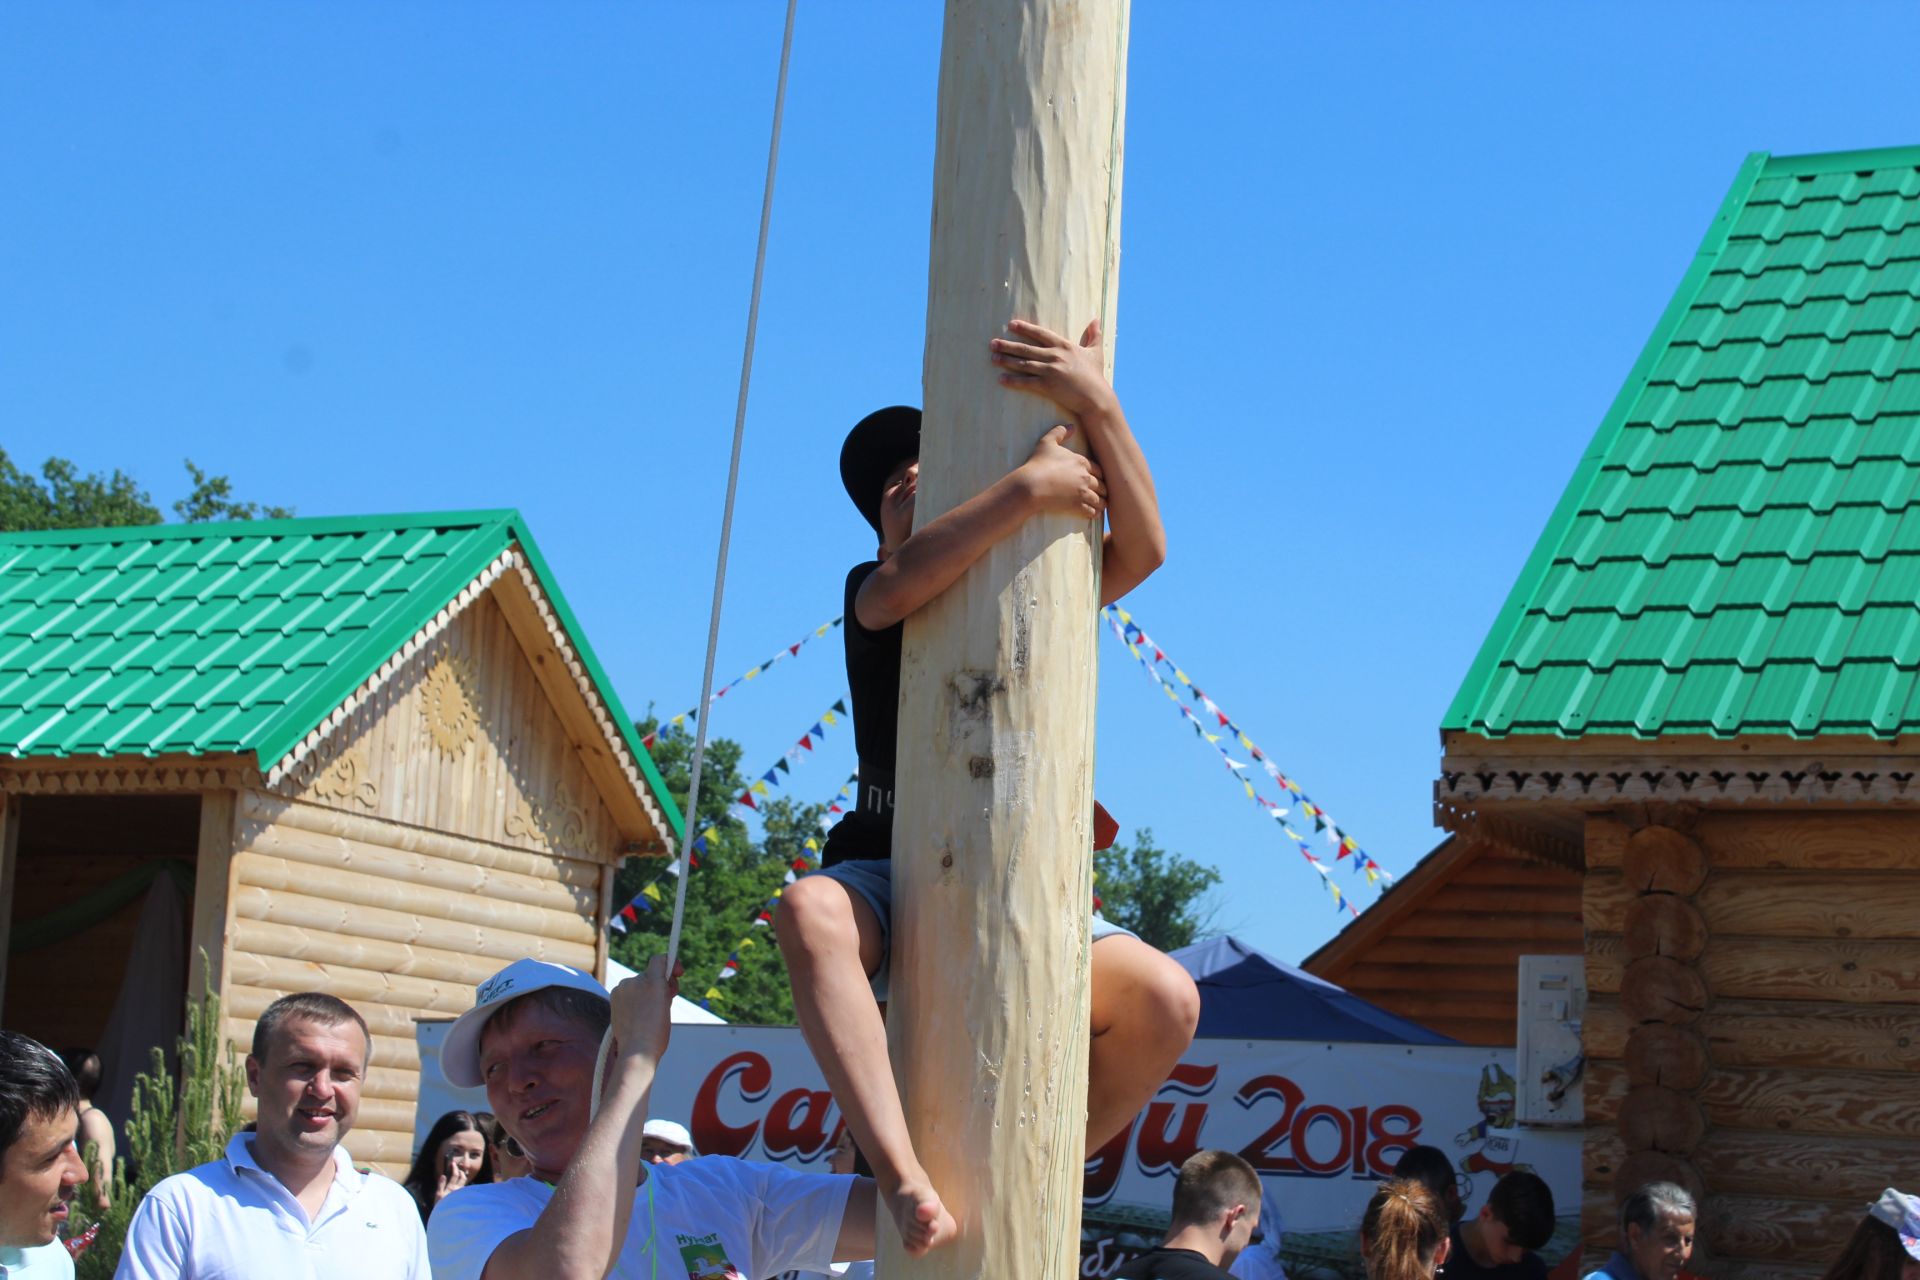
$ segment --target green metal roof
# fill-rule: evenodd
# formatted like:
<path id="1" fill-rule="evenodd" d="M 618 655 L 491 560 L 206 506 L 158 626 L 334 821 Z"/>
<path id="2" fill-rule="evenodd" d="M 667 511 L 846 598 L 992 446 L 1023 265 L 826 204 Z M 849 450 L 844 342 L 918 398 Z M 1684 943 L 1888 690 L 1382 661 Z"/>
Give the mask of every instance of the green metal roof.
<path id="1" fill-rule="evenodd" d="M 0 758 L 252 753 L 263 770 L 282 758 L 504 552 L 516 544 L 539 581 L 662 813 L 679 836 L 683 825 L 677 808 L 517 511 L 489 511 L 0 533 Z"/>
<path id="2" fill-rule="evenodd" d="M 1587 450 L 1446 716 L 1442 728 L 1499 737 L 1514 734 L 1742 735 L 1895 734 L 1920 729 L 1920 214 L 1920 147 L 1779 158 L 1757 152 L 1744 163 L 1689 270 Z"/>

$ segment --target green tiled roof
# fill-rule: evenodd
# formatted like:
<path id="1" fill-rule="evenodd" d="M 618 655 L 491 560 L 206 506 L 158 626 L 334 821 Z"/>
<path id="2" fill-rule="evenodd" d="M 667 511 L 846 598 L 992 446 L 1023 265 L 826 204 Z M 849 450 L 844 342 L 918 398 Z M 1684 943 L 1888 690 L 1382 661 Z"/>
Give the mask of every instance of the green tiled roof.
<path id="1" fill-rule="evenodd" d="M 1891 735 L 1920 729 L 1920 225 L 1920 147 L 1799 157 L 1749 156 L 1673 299 L 1595 436 L 1446 716 L 1442 729 L 1483 734 Z"/>
<path id="2" fill-rule="evenodd" d="M 517 545 L 540 583 L 658 805 L 678 834 L 680 815 L 517 511 L 498 511 L 0 533 L 0 758 L 252 753 L 263 770 L 281 759 L 506 550 Z"/>

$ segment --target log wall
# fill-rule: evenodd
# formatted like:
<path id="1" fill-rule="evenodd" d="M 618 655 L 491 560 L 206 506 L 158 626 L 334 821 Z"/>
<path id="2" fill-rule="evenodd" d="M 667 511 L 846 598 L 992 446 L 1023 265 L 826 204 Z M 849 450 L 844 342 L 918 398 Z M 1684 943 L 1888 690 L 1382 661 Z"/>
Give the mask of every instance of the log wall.
<path id="1" fill-rule="evenodd" d="M 499 603 L 497 586 L 475 602 L 368 698 L 277 790 L 313 804 L 527 850 L 602 861 L 616 861 L 625 845 L 583 761 Z"/>
<path id="2" fill-rule="evenodd" d="M 1881 812 L 1808 814 L 1755 810 L 1682 816 L 1671 826 L 1592 816 L 1585 831 L 1588 871 L 1583 899 L 1591 998 L 1584 1030 L 1588 1057 L 1584 1238 L 1588 1262 L 1597 1266 L 1613 1243 L 1616 1197 L 1654 1176 L 1682 1181 L 1703 1197 L 1698 1273 L 1730 1280 L 1753 1276 L 1816 1277 L 1837 1254 L 1870 1200 L 1920 1164 L 1920 815 Z"/>
<path id="3" fill-rule="evenodd" d="M 410 1158 L 419 1067 L 413 1021 L 423 1014 L 454 1016 L 471 1006 L 476 985 L 514 959 L 531 956 L 593 970 L 597 962 L 602 865 L 421 829 L 255 791 L 238 795 L 224 968 L 228 1034 L 244 1057 L 258 1016 L 277 996 L 303 990 L 324 991 L 350 1003 L 367 1019 L 373 1038 L 371 1071 L 363 1089 L 359 1120 L 345 1143 L 354 1157 L 400 1178 Z"/>
<path id="4" fill-rule="evenodd" d="M 1482 843 L 1379 937 L 1328 964 L 1308 963 L 1309 970 L 1386 1009 L 1469 1044 L 1511 1046 L 1516 1040 L 1518 957 L 1527 954 L 1579 955 L 1582 948 L 1582 893 L 1580 873 L 1515 855 Z"/>

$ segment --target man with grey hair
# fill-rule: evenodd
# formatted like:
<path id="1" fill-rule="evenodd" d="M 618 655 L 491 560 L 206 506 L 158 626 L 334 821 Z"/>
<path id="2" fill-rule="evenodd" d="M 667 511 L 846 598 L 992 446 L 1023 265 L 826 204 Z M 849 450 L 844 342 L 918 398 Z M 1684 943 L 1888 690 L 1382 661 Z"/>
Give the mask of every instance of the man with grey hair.
<path id="1" fill-rule="evenodd" d="M 1589 1274 L 1584 1280 L 1678 1280 L 1693 1250 L 1697 1212 L 1694 1200 L 1685 1189 L 1671 1182 L 1652 1182 L 1639 1187 L 1626 1197 L 1620 1211 L 1620 1244 L 1604 1267 Z"/>

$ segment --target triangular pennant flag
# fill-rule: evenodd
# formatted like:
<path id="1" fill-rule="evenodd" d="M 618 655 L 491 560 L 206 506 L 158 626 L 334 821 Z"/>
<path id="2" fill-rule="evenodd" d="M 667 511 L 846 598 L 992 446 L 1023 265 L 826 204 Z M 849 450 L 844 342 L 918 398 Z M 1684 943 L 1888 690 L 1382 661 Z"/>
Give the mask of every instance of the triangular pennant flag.
<path id="1" fill-rule="evenodd" d="M 762 782 L 768 784 L 773 784 L 777 783 L 778 765 L 772 768 L 762 775 Z"/>
<path id="2" fill-rule="evenodd" d="M 832 706 L 833 711 L 842 715 L 849 714 L 847 707 L 844 700 L 837 700 Z"/>
<path id="3" fill-rule="evenodd" d="M 716 988 L 709 988 L 705 995 L 704 1000 L 710 1000 L 722 997 L 722 993 Z"/>
<path id="4" fill-rule="evenodd" d="M 756 782 L 749 788 L 750 792 L 765 795 L 769 794 L 769 788 L 767 783 L 764 779 Z"/>
<path id="5" fill-rule="evenodd" d="M 824 738 L 824 730 L 823 726 L 820 722 L 816 722 L 812 727 L 810 731 L 811 736 L 818 738 Z"/>
<path id="6" fill-rule="evenodd" d="M 663 901 L 663 896 L 656 884 L 648 884 L 642 891 L 645 896 L 653 901 L 658 902 Z"/>
<path id="7" fill-rule="evenodd" d="M 821 719 L 825 724 L 830 725 L 837 723 L 835 712 L 829 711 L 824 713 Z"/>
<path id="8" fill-rule="evenodd" d="M 757 806 L 753 798 L 753 793 L 751 789 L 743 793 L 737 802 L 757 811 Z"/>
<path id="9" fill-rule="evenodd" d="M 783 773 L 791 773 L 791 766 L 790 762 L 784 758 L 776 763 L 775 768 Z"/>
<path id="10" fill-rule="evenodd" d="M 623 914 L 616 914 L 610 921 L 610 927 L 619 932 L 624 933 L 627 931 L 627 922 L 623 918 Z"/>

